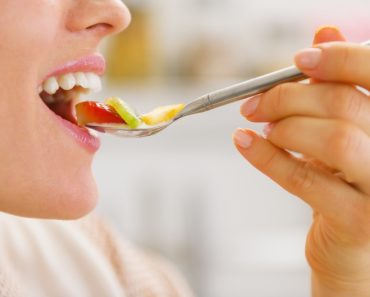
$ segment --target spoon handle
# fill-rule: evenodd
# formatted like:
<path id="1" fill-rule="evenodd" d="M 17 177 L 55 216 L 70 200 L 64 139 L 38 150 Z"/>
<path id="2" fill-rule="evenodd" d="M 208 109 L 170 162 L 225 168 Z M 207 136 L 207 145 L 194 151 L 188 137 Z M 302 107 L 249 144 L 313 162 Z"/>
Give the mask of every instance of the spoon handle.
<path id="1" fill-rule="evenodd" d="M 202 96 L 186 105 L 182 112 L 175 118 L 177 119 L 186 116 L 206 111 L 225 105 L 265 92 L 274 87 L 282 83 L 298 81 L 309 78 L 294 66 L 291 66 L 286 68 L 261 76 L 215 91 Z M 370 46 L 370 40 L 361 44 L 365 46 Z"/>
<path id="2" fill-rule="evenodd" d="M 294 66 L 292 66 L 271 73 L 248 80 L 207 94 L 186 105 L 183 111 L 178 116 L 178 118 L 189 115 L 203 112 L 232 103 L 237 101 L 266 91 L 282 83 L 302 80 L 308 78 Z"/>

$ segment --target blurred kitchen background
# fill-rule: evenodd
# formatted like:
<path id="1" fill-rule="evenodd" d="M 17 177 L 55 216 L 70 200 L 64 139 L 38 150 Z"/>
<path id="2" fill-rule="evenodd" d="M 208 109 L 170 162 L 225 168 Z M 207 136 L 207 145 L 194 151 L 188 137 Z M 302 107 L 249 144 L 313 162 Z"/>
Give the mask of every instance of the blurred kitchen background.
<path id="1" fill-rule="evenodd" d="M 121 139 L 110 136 L 102 136 L 103 146 L 94 164 L 94 170 L 100 190 L 101 198 L 98 210 L 110 220 L 124 236 L 144 247 L 160 253 L 174 262 L 185 275 L 198 297 L 285 297 L 310 297 L 310 277 L 304 254 L 305 238 L 311 219 L 310 209 L 302 202 L 284 191 L 245 162 L 233 147 L 230 134 L 238 127 L 247 127 L 262 131 L 262 125 L 253 125 L 239 117 L 239 103 L 183 119 L 164 132 L 146 139 Z M 341 27 L 351 41 L 370 40 L 369 0 L 335 1 L 273 0 L 126 0 L 133 16 L 132 24 L 124 33 L 116 36 L 104 44 L 108 67 L 103 92 L 88 98 L 99 99 L 114 95 L 120 96 L 142 113 L 157 106 L 190 101 L 205 93 L 291 64 L 293 55 L 298 49 L 309 46 L 314 32 L 319 25 L 332 24 Z"/>

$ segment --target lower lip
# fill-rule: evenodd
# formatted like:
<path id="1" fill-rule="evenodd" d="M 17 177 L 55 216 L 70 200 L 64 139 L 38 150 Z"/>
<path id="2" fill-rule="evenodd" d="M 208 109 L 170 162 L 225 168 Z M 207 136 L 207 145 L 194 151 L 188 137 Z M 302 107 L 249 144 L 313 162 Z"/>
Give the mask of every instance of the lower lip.
<path id="1" fill-rule="evenodd" d="M 55 114 L 54 114 L 56 118 L 62 125 L 66 130 L 80 145 L 86 149 L 91 153 L 95 153 L 99 150 L 100 146 L 100 141 L 99 137 L 90 134 L 89 130 L 86 128 L 77 126 L 77 125 L 70 122 Z"/>

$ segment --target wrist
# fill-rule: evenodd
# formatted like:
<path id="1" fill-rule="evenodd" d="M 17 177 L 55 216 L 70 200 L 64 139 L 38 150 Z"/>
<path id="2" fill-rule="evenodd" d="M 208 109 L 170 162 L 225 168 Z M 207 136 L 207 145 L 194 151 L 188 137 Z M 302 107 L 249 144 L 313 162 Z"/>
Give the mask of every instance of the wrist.
<path id="1" fill-rule="evenodd" d="M 312 297 L 368 297 L 370 290 L 370 249 L 341 247 L 337 246 L 334 248 L 307 251 L 307 259 L 312 270 Z"/>
<path id="2" fill-rule="evenodd" d="M 311 276 L 312 280 L 312 297 L 368 297 L 370 290 L 370 279 L 366 280 L 362 280 L 357 282 L 351 280 L 339 279 L 334 279 L 313 271 Z"/>
<path id="3" fill-rule="evenodd" d="M 347 240 L 340 236 L 331 232 L 326 229 L 325 236 L 320 236 L 324 232 L 318 232 L 319 228 L 313 228 L 309 235 L 306 247 L 306 256 L 309 264 L 312 270 L 312 289 L 313 297 L 368 297 L 370 290 L 370 245 L 364 242 L 353 244 L 353 240 Z"/>

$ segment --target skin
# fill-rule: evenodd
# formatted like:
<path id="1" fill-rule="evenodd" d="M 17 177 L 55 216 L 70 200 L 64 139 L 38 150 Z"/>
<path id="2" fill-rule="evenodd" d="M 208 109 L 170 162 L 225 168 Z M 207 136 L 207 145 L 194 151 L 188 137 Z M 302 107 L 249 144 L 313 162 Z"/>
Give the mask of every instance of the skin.
<path id="1" fill-rule="evenodd" d="M 300 52 L 296 58 L 297 67 L 314 79 L 310 85 L 284 84 L 252 100 L 257 109 L 247 116 L 247 102 L 242 108 L 242 113 L 250 120 L 256 122 L 273 122 L 267 129 L 267 139 L 247 130 L 239 130 L 234 138 L 238 150 L 251 164 L 289 191 L 306 201 L 314 210 L 313 223 L 307 238 L 307 257 L 312 269 L 313 296 L 367 296 L 370 291 L 370 252 L 370 187 L 367 181 L 370 162 L 369 116 L 370 108 L 368 97 L 355 89 L 354 84 L 370 89 L 367 70 L 370 66 L 370 49 L 346 43 L 319 44 L 321 59 L 316 67 L 305 68 L 300 60 L 307 52 Z M 38 85 L 49 72 L 67 62 L 94 53 L 103 38 L 123 30 L 129 23 L 130 17 L 126 7 L 118 0 L 0 0 L 0 34 L 1 38 L 0 57 L 2 68 L 0 75 L 0 136 L 0 211 L 22 216 L 62 219 L 78 218 L 88 213 L 96 204 L 97 192 L 91 169 L 93 155 L 70 138 L 47 114 L 37 91 Z M 315 43 L 344 39 L 338 31 L 328 28 L 318 31 Z M 305 154 L 302 158 L 294 157 L 286 151 L 291 150 Z"/>
<path id="2" fill-rule="evenodd" d="M 1 131 L 0 150 L 0 211 L 11 213 L 17 215 L 42 218 L 73 219 L 83 216 L 93 209 L 96 203 L 98 194 L 91 170 L 93 155 L 71 138 L 45 111 L 45 107 L 38 95 L 37 88 L 47 74 L 65 63 L 97 52 L 97 47 L 104 37 L 122 31 L 130 21 L 129 11 L 120 0 L 0 0 L 0 34 L 1 38 L 0 57 L 1 70 L 0 77 L 0 127 Z"/>
<path id="3" fill-rule="evenodd" d="M 241 112 L 249 121 L 271 123 L 266 126 L 266 137 L 261 137 L 251 130 L 239 129 L 234 135 L 234 141 L 238 150 L 247 161 L 288 191 L 304 200 L 313 210 L 313 222 L 307 238 L 306 255 L 312 270 L 312 295 L 316 297 L 347 296 L 356 297 L 369 296 L 370 292 L 370 146 L 370 104 L 369 97 L 354 87 L 357 85 L 369 90 L 370 49 L 359 45 L 343 42 L 344 38 L 336 28 L 326 27 L 316 32 L 314 49 L 305 49 L 296 54 L 295 61 L 298 68 L 312 78 L 310 84 L 291 83 L 283 84 L 259 96 L 253 98 L 242 105 Z M 287 150 L 301 153 L 303 157 L 295 157 Z M 307 65 L 306 61 L 316 61 L 316 65 Z"/>

